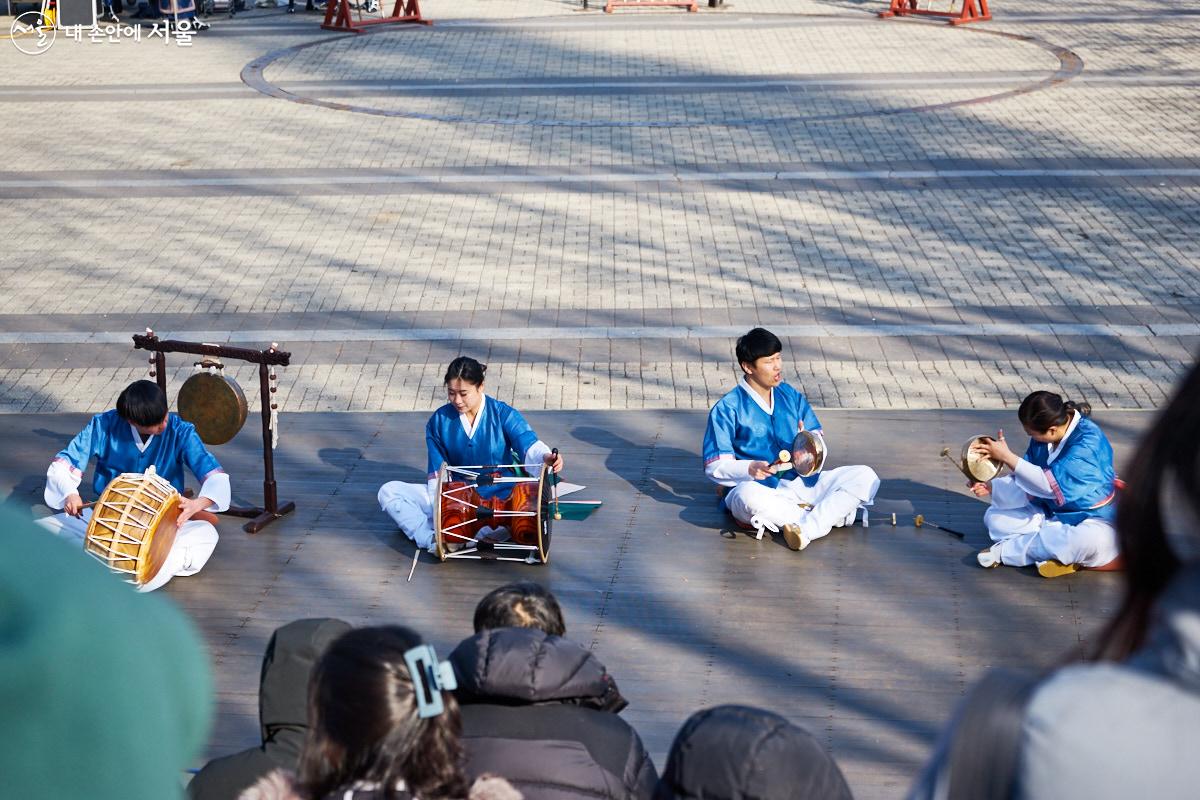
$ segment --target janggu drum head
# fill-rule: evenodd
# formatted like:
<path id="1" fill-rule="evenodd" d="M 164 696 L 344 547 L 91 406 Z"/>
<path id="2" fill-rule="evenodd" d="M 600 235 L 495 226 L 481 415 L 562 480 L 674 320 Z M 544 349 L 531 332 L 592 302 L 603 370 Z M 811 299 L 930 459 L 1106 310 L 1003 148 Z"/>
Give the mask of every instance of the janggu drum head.
<path id="1" fill-rule="evenodd" d="M 86 532 L 85 550 L 108 566 L 112 571 L 126 576 L 131 583 L 141 586 L 152 579 L 163 565 L 176 537 L 180 496 L 172 485 L 156 474 L 152 466 L 144 473 L 124 473 L 112 480 L 96 504 Z"/>

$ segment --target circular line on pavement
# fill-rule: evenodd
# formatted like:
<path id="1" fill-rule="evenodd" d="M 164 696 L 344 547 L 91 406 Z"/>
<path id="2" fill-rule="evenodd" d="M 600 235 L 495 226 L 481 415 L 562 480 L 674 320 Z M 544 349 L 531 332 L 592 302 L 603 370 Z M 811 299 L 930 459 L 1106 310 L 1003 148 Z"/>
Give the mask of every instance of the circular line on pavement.
<path id="1" fill-rule="evenodd" d="M 1059 65 L 1048 77 L 1006 91 L 965 99 L 938 103 L 830 114 L 691 121 L 530 119 L 428 113 L 393 110 L 321 99 L 288 91 L 266 79 L 265 70 L 278 59 L 318 46 L 362 35 L 354 33 L 317 40 L 269 52 L 249 62 L 240 73 L 241 80 L 249 87 L 265 95 L 305 105 L 367 115 L 437 122 L 537 127 L 597 128 L 666 128 L 743 127 L 796 123 L 815 123 L 853 119 L 933 112 L 994 102 L 1055 87 L 1073 79 L 1083 71 L 1083 59 L 1069 49 L 1034 36 L 986 29 L 938 25 L 940 29 L 971 35 L 994 36 L 1032 45 L 1053 54 Z M 904 24 L 930 26 L 926 22 L 914 20 L 861 20 L 878 24 Z M 748 87 L 762 83 L 759 79 L 747 82 Z M 846 18 L 847 23 L 859 22 L 860 18 Z"/>

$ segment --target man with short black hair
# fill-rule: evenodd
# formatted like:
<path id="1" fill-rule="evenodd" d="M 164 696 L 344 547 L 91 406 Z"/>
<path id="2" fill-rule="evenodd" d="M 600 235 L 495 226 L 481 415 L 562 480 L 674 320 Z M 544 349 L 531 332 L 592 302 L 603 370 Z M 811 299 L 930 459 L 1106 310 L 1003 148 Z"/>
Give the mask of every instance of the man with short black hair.
<path id="1" fill-rule="evenodd" d="M 96 458 L 93 489 L 99 496 L 113 479 L 123 473 L 144 473 L 151 467 L 182 494 L 185 466 L 202 482 L 197 497 L 180 499 L 177 534 L 163 567 L 139 591 L 154 591 L 174 577 L 198 573 L 210 557 L 219 538 L 213 522 L 195 516 L 227 510 L 231 494 L 229 478 L 201 440 L 193 425 L 168 412 L 166 396 L 156 383 L 142 379 L 129 385 L 119 396 L 114 410 L 95 415 L 85 428 L 54 459 L 48 469 L 44 498 L 47 505 L 64 513 L 37 520 L 41 526 L 57 534 L 74 538 L 83 546 L 91 514 L 77 491 L 91 459 Z"/>
<path id="2" fill-rule="evenodd" d="M 710 411 L 703 447 L 706 476 L 726 489 L 722 502 L 738 522 L 762 530 L 781 532 L 789 549 L 802 550 L 812 541 L 828 534 L 832 528 L 852 523 L 859 506 L 873 501 L 880 482 L 875 472 L 868 466 L 849 466 L 817 471 L 810 476 L 782 480 L 777 474 L 776 455 L 785 450 L 789 454 L 799 431 L 807 431 L 825 442 L 821 424 L 804 395 L 782 380 L 782 344 L 778 337 L 763 328 L 755 328 L 737 340 L 735 352 L 743 377 L 736 387 L 721 398 Z"/>

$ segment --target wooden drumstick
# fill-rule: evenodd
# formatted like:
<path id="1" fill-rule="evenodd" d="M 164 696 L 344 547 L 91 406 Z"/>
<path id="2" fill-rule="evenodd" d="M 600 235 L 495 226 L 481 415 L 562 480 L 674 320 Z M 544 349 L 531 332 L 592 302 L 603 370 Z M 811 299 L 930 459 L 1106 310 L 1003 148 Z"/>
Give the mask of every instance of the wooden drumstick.
<path id="1" fill-rule="evenodd" d="M 408 575 L 407 582 L 411 582 L 416 567 L 421 553 L 423 548 L 417 547 L 414 556 L 410 570 Z"/>
<path id="2" fill-rule="evenodd" d="M 915 527 L 920 528 L 926 526 L 937 529 L 952 535 L 960 539 L 965 539 L 965 534 L 942 526 L 929 521 L 921 514 L 917 514 L 914 518 L 914 523 Z"/>
<path id="3" fill-rule="evenodd" d="M 780 450 L 777 459 L 768 468 L 772 473 L 776 473 L 792 469 L 791 461 L 792 457 L 791 452 L 787 450 Z"/>

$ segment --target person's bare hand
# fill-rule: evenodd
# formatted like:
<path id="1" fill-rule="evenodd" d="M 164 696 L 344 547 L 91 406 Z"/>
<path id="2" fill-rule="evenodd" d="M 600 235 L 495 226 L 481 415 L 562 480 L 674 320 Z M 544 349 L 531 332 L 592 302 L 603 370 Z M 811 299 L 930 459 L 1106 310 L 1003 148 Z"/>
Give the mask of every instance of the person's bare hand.
<path id="1" fill-rule="evenodd" d="M 67 497 L 64 504 L 64 511 L 69 515 L 77 518 L 82 515 L 84 504 L 82 498 L 77 492 Z"/>
<path id="2" fill-rule="evenodd" d="M 214 502 L 210 499 L 202 496 L 195 498 L 181 498 L 179 505 L 180 512 L 176 523 L 181 526 L 195 515 L 197 512 L 205 510 L 212 506 Z"/>
<path id="3" fill-rule="evenodd" d="M 769 477 L 774 474 L 767 461 L 756 461 L 750 461 L 749 470 L 750 477 L 755 480 L 762 480 Z"/>
<path id="4" fill-rule="evenodd" d="M 1007 466 L 1011 469 L 1015 467 L 1018 458 L 1007 445 L 1003 430 L 999 430 L 996 438 L 982 439 L 972 444 L 971 451 L 977 454 L 999 462 Z"/>
<path id="5" fill-rule="evenodd" d="M 968 487 L 973 494 L 980 499 L 988 496 L 991 494 L 990 484 L 983 482 L 968 482 Z"/>
<path id="6" fill-rule="evenodd" d="M 558 473 L 562 470 L 564 463 L 563 457 L 560 453 L 552 452 L 545 455 L 543 460 L 551 469 L 554 473 Z"/>

